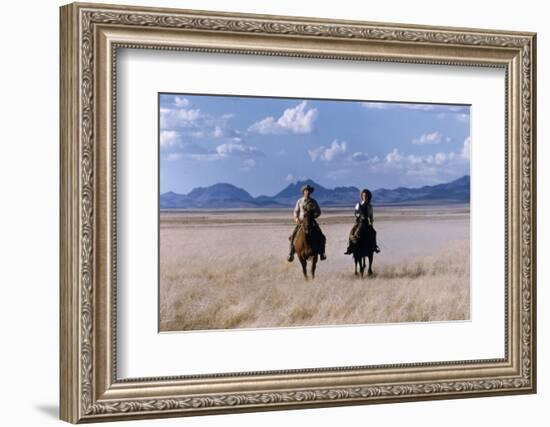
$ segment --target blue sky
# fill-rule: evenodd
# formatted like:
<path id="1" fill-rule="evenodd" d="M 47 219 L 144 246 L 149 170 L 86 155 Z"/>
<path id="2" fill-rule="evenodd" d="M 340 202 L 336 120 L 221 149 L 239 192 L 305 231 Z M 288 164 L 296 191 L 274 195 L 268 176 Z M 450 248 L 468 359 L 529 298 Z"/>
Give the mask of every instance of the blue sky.
<path id="1" fill-rule="evenodd" d="M 199 186 L 206 186 L 221 182 L 228 182 L 249 191 L 254 197 L 261 194 L 273 195 L 290 183 L 301 179 L 310 178 L 329 188 L 352 185 L 374 189 L 404 186 L 414 187 L 450 181 L 470 173 L 470 107 L 461 105 L 419 104 L 331 100 L 172 94 L 159 94 L 160 192 L 172 191 L 184 194 Z"/>

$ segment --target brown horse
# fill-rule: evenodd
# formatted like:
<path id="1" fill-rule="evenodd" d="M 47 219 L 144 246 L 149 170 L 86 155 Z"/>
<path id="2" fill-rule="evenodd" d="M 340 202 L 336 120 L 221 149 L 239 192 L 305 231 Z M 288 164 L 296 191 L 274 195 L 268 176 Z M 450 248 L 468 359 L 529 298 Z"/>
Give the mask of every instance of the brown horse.
<path id="1" fill-rule="evenodd" d="M 369 261 L 368 268 L 368 276 L 372 276 L 373 274 L 372 266 L 375 249 L 375 241 L 373 237 L 374 229 L 369 225 L 364 225 L 365 229 L 361 232 L 352 252 L 355 266 L 355 276 L 360 275 L 363 279 L 366 266 L 366 257 Z"/>
<path id="2" fill-rule="evenodd" d="M 311 259 L 311 274 L 312 278 L 315 278 L 316 267 L 319 257 L 319 255 L 323 253 L 323 249 L 325 242 L 325 237 L 322 233 L 318 225 L 313 217 L 313 212 L 310 212 L 306 207 L 304 217 L 293 241 L 294 249 L 302 267 L 303 274 L 306 280 L 308 279 L 307 266 L 307 261 Z"/>

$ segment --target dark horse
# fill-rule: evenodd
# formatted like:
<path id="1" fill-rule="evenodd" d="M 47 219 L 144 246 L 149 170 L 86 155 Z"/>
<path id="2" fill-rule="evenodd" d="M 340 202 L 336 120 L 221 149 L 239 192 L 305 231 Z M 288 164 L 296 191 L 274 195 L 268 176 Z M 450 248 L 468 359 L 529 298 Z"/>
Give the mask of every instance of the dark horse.
<path id="1" fill-rule="evenodd" d="M 315 278 L 316 265 L 320 254 L 323 253 L 323 247 L 325 243 L 325 238 L 320 229 L 313 216 L 313 211 L 308 210 L 306 204 L 305 214 L 300 227 L 293 241 L 294 248 L 300 262 L 305 279 L 308 279 L 307 268 L 307 261 L 311 259 L 311 274 L 312 278 Z"/>
<path id="2" fill-rule="evenodd" d="M 369 261 L 368 268 L 368 276 L 373 276 L 372 266 L 375 247 L 374 230 L 371 225 L 363 225 L 364 228 L 360 234 L 352 252 L 355 266 L 355 276 L 360 275 L 363 279 L 366 266 L 366 257 Z M 357 271 L 359 266 L 359 272 Z"/>

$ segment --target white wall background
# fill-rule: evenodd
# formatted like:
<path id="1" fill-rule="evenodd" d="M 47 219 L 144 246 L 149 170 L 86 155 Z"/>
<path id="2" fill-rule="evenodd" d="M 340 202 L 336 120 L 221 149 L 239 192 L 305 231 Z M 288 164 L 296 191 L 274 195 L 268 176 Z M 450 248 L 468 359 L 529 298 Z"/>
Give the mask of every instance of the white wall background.
<path id="1" fill-rule="evenodd" d="M 56 0 L 6 2 L 2 7 L 0 87 L 0 183 L 2 202 L 0 213 L 0 323 L 1 327 L 0 378 L 1 424 L 6 425 L 44 426 L 62 424 L 57 419 L 58 385 L 58 105 L 58 8 L 62 3 Z M 539 394 L 533 395 L 289 411 L 130 422 L 123 425 L 252 426 L 270 426 L 308 424 L 324 426 L 341 425 L 397 425 L 401 423 L 417 426 L 512 425 L 544 426 L 548 424 L 550 344 L 548 333 L 550 318 L 549 268 L 545 261 L 550 255 L 550 242 L 544 239 L 550 227 L 550 198 L 546 190 L 550 176 L 549 168 L 550 154 L 546 141 L 550 131 L 541 118 L 550 116 L 548 81 L 544 77 L 550 75 L 550 35 L 544 3 L 533 0 L 515 1 L 481 1 L 464 0 L 460 2 L 388 0 L 383 2 L 280 0 L 264 1 L 230 0 L 171 0 L 153 1 L 132 0 L 133 4 L 188 8 L 395 22 L 534 31 L 538 32 L 538 141 L 538 189 L 538 247 L 539 255 L 538 284 L 539 317 L 538 326 Z"/>

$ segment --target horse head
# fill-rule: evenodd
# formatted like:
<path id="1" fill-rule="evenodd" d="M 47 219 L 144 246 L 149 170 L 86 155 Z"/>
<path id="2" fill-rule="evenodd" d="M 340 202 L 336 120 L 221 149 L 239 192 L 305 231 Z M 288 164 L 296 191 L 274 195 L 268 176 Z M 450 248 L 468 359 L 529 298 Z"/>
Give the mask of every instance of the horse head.
<path id="1" fill-rule="evenodd" d="M 306 202 L 304 206 L 304 217 L 302 222 L 302 226 L 305 234 L 308 235 L 310 232 L 313 225 L 313 221 L 314 207 L 312 203 L 310 202 Z"/>

